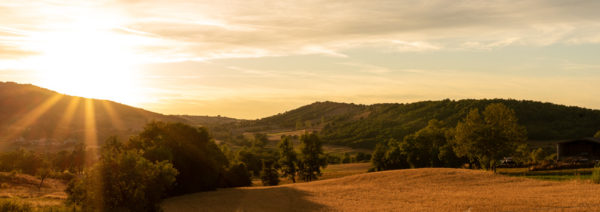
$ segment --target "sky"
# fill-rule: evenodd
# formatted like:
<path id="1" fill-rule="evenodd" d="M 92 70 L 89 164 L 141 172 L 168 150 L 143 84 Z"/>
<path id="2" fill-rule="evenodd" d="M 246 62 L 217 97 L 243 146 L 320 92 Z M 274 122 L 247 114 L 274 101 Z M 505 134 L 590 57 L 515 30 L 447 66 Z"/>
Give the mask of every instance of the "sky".
<path id="1" fill-rule="evenodd" d="M 154 1 L 131 0 L 123 1 L 36 1 L 2 0 L 0 8 L 0 80 L 34 84 L 66 94 L 111 100 L 167 114 L 216 115 L 252 119 L 269 116 L 317 101 L 332 101 L 364 104 L 397 102 L 404 103 L 426 100 L 481 98 L 504 98 L 533 100 L 600 109 L 600 1 L 558 0 L 506 1 L 500 0 L 480 1 L 344 0 L 277 1 L 255 0 L 189 1 L 176 0 Z"/>

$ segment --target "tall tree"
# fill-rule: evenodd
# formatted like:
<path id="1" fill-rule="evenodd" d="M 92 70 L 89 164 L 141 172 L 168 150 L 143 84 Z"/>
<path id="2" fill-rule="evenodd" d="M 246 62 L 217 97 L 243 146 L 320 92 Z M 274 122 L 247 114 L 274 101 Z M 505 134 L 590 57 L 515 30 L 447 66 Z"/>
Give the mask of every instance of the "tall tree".
<path id="1" fill-rule="evenodd" d="M 178 172 L 168 161 L 152 162 L 143 157 L 138 150 L 125 150 L 121 144 L 112 136 L 104 145 L 101 149 L 100 159 L 92 168 L 87 168 L 83 175 L 76 178 L 70 182 L 66 191 L 69 196 L 67 201 L 81 206 L 83 211 L 160 211 L 160 205 L 158 204 L 165 195 L 165 193 L 175 182 Z"/>
<path id="2" fill-rule="evenodd" d="M 295 178 L 297 171 L 297 155 L 293 148 L 293 144 L 291 140 L 288 136 L 283 136 L 279 144 L 280 155 L 279 164 L 281 168 L 283 178 L 284 177 L 288 177 L 294 183 L 296 182 Z"/>
<path id="3" fill-rule="evenodd" d="M 477 160 L 484 169 L 492 168 L 494 171 L 498 161 L 504 157 L 513 154 L 516 150 L 519 144 L 523 143 L 526 139 L 526 131 L 524 127 L 520 126 L 513 110 L 500 103 L 494 103 L 487 106 L 481 114 L 477 109 L 472 109 L 464 119 L 457 124 L 455 132 L 455 151 L 458 156 L 466 156 L 472 161 Z"/>
<path id="4" fill-rule="evenodd" d="M 446 129 L 443 128 L 443 123 L 435 119 L 431 119 L 426 127 L 416 132 L 405 137 L 404 141 L 413 147 L 413 151 L 407 152 L 409 156 L 409 162 L 412 167 L 434 167 L 443 165 L 439 157 L 440 155 L 440 149 L 447 143 L 446 138 Z"/>
<path id="5" fill-rule="evenodd" d="M 267 161 L 263 160 L 262 163 L 262 167 L 263 167 L 260 173 L 260 177 L 262 182 L 264 186 L 271 186 L 278 185 L 279 183 L 279 177 L 275 161 Z"/>
<path id="6" fill-rule="evenodd" d="M 226 157 L 211 138 L 205 128 L 197 128 L 180 123 L 150 122 L 140 134 L 131 138 L 127 144 L 127 148 L 141 151 L 144 157 L 152 162 L 170 161 L 179 172 L 177 176 L 177 182 L 172 190 L 168 191 L 172 195 L 176 195 L 216 189 L 223 176 L 225 169 L 229 166 L 229 162 Z"/>
<path id="7" fill-rule="evenodd" d="M 326 167 L 327 161 L 322 148 L 322 143 L 318 136 L 314 133 L 307 133 L 301 136 L 301 140 L 302 144 L 301 149 L 301 153 L 302 153 L 300 162 L 298 165 L 298 171 L 301 178 L 305 181 L 310 181 L 318 179 L 319 176 L 321 176 L 321 168 Z"/>

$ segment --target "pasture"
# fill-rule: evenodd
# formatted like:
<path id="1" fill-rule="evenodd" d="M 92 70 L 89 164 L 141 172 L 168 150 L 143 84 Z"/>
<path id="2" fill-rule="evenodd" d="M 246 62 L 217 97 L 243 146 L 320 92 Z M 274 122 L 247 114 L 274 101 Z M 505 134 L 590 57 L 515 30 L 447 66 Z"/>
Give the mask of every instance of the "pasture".
<path id="1" fill-rule="evenodd" d="M 224 189 L 212 192 L 206 192 L 171 198 L 164 201 L 162 206 L 166 212 L 175 211 L 335 211 L 596 211 L 600 210 L 600 186 L 582 181 L 574 181 L 558 182 L 506 176 L 478 170 L 439 168 L 422 168 L 368 173 L 306 183 L 300 183 L 269 187 L 251 187 Z"/>
<path id="2" fill-rule="evenodd" d="M 67 197 L 66 193 L 64 192 L 66 185 L 59 180 L 51 179 L 46 179 L 41 188 L 38 188 L 40 181 L 38 178 L 28 175 L 4 172 L 0 172 L 0 200 L 12 200 L 29 203 L 35 207 L 59 206 L 63 205 Z"/>

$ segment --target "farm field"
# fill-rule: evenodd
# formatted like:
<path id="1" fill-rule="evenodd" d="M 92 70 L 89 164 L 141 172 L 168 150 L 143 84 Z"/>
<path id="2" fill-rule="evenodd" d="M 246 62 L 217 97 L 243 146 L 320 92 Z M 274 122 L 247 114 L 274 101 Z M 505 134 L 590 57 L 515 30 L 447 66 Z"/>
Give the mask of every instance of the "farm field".
<path id="1" fill-rule="evenodd" d="M 309 210 L 324 211 L 596 211 L 600 210 L 600 186 L 581 181 L 556 182 L 498 175 L 486 171 L 442 168 L 423 168 L 369 173 L 307 183 L 290 184 L 271 187 L 251 187 L 224 189 L 213 192 L 199 193 L 167 199 L 161 204 L 166 212 L 175 211 L 305 211 Z"/>

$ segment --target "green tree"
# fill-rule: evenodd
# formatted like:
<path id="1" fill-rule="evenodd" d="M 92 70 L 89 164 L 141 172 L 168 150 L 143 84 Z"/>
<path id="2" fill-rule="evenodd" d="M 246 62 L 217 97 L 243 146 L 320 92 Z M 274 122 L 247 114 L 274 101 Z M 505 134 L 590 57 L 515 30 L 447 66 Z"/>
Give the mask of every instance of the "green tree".
<path id="1" fill-rule="evenodd" d="M 457 124 L 455 132 L 455 151 L 458 156 L 466 156 L 472 161 L 478 161 L 483 168 L 490 168 L 494 170 L 499 160 L 506 156 L 512 155 L 516 150 L 519 144 L 523 143 L 526 139 L 526 131 L 524 127 L 520 126 L 513 110 L 500 103 L 494 103 L 487 106 L 481 114 L 477 109 L 472 109 L 464 119 Z"/>
<path id="2" fill-rule="evenodd" d="M 36 171 L 36 176 L 40 178 L 40 183 L 38 186 L 38 190 L 41 190 L 41 188 L 43 185 L 44 180 L 52 174 L 51 166 L 49 162 L 45 161 L 41 164 L 43 165 Z"/>
<path id="3" fill-rule="evenodd" d="M 132 150 L 125 150 L 116 139 L 112 138 L 103 146 L 100 160 L 92 167 L 86 171 L 84 175 L 71 181 L 66 191 L 68 195 L 68 202 L 75 204 L 80 205 L 84 211 L 159 211 L 160 209 L 158 204 L 165 195 L 168 188 L 172 186 L 178 173 L 169 161 L 152 162 L 140 155 L 138 151 Z"/>
<path id="4" fill-rule="evenodd" d="M 278 185 L 279 183 L 279 174 L 278 176 L 277 168 L 275 167 L 276 163 L 273 161 L 264 161 L 263 159 L 262 164 L 262 169 L 260 175 L 263 185 L 267 186 L 271 186 Z"/>
<path id="5" fill-rule="evenodd" d="M 185 124 L 179 123 L 152 122 L 148 124 L 140 134 L 131 138 L 127 144 L 127 147 L 141 152 L 144 157 L 152 162 L 170 161 L 179 172 L 175 186 L 170 192 L 171 195 L 176 195 L 216 189 L 221 183 L 226 169 L 230 164 L 226 157 L 215 143 L 210 137 L 206 129 L 193 127 Z"/>
<path id="6" fill-rule="evenodd" d="M 282 172 L 282 176 L 290 179 L 294 183 L 296 182 L 295 178 L 297 171 L 297 164 L 298 162 L 297 155 L 294 149 L 292 140 L 287 136 L 283 136 L 279 144 L 280 155 L 279 164 Z"/>
<path id="7" fill-rule="evenodd" d="M 385 141 L 387 142 L 382 142 L 378 143 L 375 147 L 375 149 L 371 157 L 371 162 L 376 172 L 377 171 L 381 171 L 386 170 L 386 161 L 385 157 L 386 153 L 388 150 L 388 145 L 386 145 L 390 142 Z"/>
<path id="8" fill-rule="evenodd" d="M 302 145 L 301 146 L 301 158 L 298 164 L 298 171 L 300 178 L 307 182 L 318 179 L 319 176 L 321 176 L 321 168 L 327 167 L 327 161 L 322 148 L 322 143 L 318 136 L 314 133 L 305 133 L 301 138 Z"/>
<path id="9" fill-rule="evenodd" d="M 341 160 L 342 163 L 349 163 L 351 162 L 351 158 L 350 154 L 346 152 L 346 154 L 345 152 Z"/>
<path id="10" fill-rule="evenodd" d="M 267 145 L 269 140 L 267 134 L 261 133 L 255 133 L 254 135 L 254 139 L 252 142 L 252 148 L 263 148 Z"/>
<path id="11" fill-rule="evenodd" d="M 223 187 L 231 187 L 250 186 L 251 184 L 251 177 L 249 172 L 245 164 L 243 163 L 239 163 L 233 165 L 226 170 L 226 173 L 224 177 L 224 185 L 221 186 Z"/>
<path id="12" fill-rule="evenodd" d="M 440 158 L 440 149 L 448 143 L 446 139 L 446 130 L 443 123 L 435 119 L 431 119 L 426 127 L 416 132 L 405 137 L 404 141 L 412 146 L 412 151 L 407 152 L 409 156 L 411 167 L 436 167 L 444 165 Z"/>
<path id="13" fill-rule="evenodd" d="M 244 147 L 237 152 L 237 157 L 236 155 L 237 160 L 245 164 L 247 168 L 254 177 L 259 177 L 262 166 L 261 158 L 256 153 L 245 147 Z"/>

